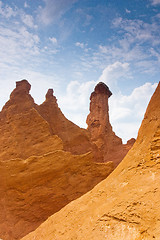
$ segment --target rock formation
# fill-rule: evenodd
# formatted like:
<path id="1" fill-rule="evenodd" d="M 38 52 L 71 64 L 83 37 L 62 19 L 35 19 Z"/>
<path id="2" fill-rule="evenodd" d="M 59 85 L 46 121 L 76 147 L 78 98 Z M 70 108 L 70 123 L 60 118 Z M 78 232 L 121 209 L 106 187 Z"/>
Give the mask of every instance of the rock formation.
<path id="1" fill-rule="evenodd" d="M 133 141 L 128 142 L 128 144 L 124 145 L 122 143 L 122 139 L 115 135 L 115 134 L 112 129 L 112 127 L 109 120 L 109 113 L 108 100 L 109 98 L 112 94 L 108 87 L 103 83 L 101 82 L 96 85 L 96 86 L 90 97 L 90 112 L 87 118 L 88 130 L 89 131 L 91 136 L 91 140 L 98 148 L 99 152 L 101 152 L 103 157 L 103 162 L 109 161 L 113 161 L 117 166 L 119 163 L 124 157 L 133 144 L 135 142 Z"/>
<path id="2" fill-rule="evenodd" d="M 10 95 L 10 99 L 5 105 L 0 113 L 0 160 L 5 161 L 14 158 L 20 158 L 25 159 L 33 155 L 41 155 L 48 152 L 55 150 L 63 150 L 63 145 L 62 140 L 55 135 L 51 134 L 49 123 L 40 115 L 36 109 L 36 105 L 33 99 L 29 93 L 30 85 L 25 79 L 16 83 L 16 87 Z"/>
<path id="3" fill-rule="evenodd" d="M 45 222 L 34 232 L 23 238 L 23 240 L 30 240 L 34 239 L 41 240 L 48 240 L 52 239 L 57 240 L 68 240 L 73 239 L 82 240 L 104 240 L 102 239 L 122 240 L 126 239 L 139 240 L 160 239 L 160 186 L 159 182 L 160 176 L 160 82 L 149 104 L 139 131 L 137 139 L 133 147 L 116 169 L 112 172 L 108 178 L 100 183 L 92 190 L 80 198 L 72 202 L 51 217 Z"/>
<path id="4" fill-rule="evenodd" d="M 79 127 L 67 119 L 65 117 L 62 113 L 58 106 L 56 98 L 53 94 L 53 90 L 49 89 L 46 95 L 46 99 L 44 103 L 39 106 L 35 104 L 33 99 L 29 93 L 31 86 L 26 80 L 21 80 L 23 81 L 16 82 L 16 87 L 13 91 L 10 96 L 10 100 L 6 103 L 2 110 L 0 114 L 0 159 L 19 157 L 24 159 L 28 157 L 36 154 L 40 155 L 49 151 L 57 149 L 63 149 L 71 152 L 74 154 L 83 154 L 96 149 L 96 145 L 92 144 L 89 138 L 89 134 L 86 130 Z M 56 147 L 54 144 L 54 138 L 59 138 L 59 144 L 56 140 Z M 63 146 L 61 145 L 63 140 Z"/>
<path id="5" fill-rule="evenodd" d="M 44 103 L 39 106 L 35 107 L 39 113 L 49 124 L 52 134 L 54 134 L 58 136 L 62 139 L 63 143 L 64 150 L 69 151 L 74 154 L 82 154 L 92 150 L 96 148 L 91 142 L 90 140 L 88 131 L 85 129 L 83 129 L 74 124 L 65 117 L 58 106 L 56 97 L 54 96 L 53 95 L 53 89 L 49 89 L 46 95 L 46 99 Z"/>
<path id="6" fill-rule="evenodd" d="M 65 118 L 57 104 L 56 99 L 53 95 L 53 90 L 49 89 L 47 93 L 45 102 L 39 106 L 35 104 L 33 99 L 29 93 L 31 86 L 25 79 L 16 83 L 16 87 L 10 95 L 10 99 L 5 105 L 0 113 L 0 210 L 0 237 L 4 240 L 19 239 L 28 233 L 34 230 L 51 215 L 62 208 L 71 201 L 79 197 L 94 187 L 99 182 L 110 174 L 113 170 L 113 163 L 95 163 L 93 155 L 89 150 L 95 149 L 90 141 L 88 131 L 80 128 Z M 77 155 L 73 155 L 65 150 L 76 153 Z M 86 153 L 82 155 L 77 154 Z"/>

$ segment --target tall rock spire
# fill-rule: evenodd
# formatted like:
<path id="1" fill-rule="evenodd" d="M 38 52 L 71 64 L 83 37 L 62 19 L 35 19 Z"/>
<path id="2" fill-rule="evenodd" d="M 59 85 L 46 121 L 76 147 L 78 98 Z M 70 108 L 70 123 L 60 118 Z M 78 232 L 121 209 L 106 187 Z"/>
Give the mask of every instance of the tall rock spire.
<path id="1" fill-rule="evenodd" d="M 115 134 L 112 129 L 112 127 L 109 120 L 109 111 L 108 100 L 109 98 L 112 94 L 107 85 L 101 82 L 96 85 L 96 86 L 90 97 L 90 112 L 87 118 L 86 122 L 88 126 L 88 130 L 90 133 L 92 142 L 96 144 L 98 148 L 103 154 L 104 161 L 107 161 L 114 160 L 115 164 L 117 165 L 123 158 L 126 153 L 124 149 L 124 145 L 122 143 L 122 139 L 115 135 Z"/>

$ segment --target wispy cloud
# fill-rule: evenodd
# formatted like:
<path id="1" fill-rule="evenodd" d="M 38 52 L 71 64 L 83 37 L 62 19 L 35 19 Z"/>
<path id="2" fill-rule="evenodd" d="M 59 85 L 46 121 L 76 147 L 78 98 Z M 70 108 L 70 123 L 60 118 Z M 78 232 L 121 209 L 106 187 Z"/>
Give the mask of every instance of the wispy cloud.
<path id="1" fill-rule="evenodd" d="M 83 49 L 88 46 L 86 45 L 88 44 L 86 44 L 82 42 L 77 42 L 76 41 L 75 46 L 79 47 Z"/>
<path id="2" fill-rule="evenodd" d="M 25 8 L 29 8 L 29 6 L 27 2 L 25 0 L 24 6 Z"/>
<path id="3" fill-rule="evenodd" d="M 34 24 L 34 20 L 32 16 L 24 13 L 21 14 L 21 19 L 23 23 L 27 26 L 31 28 L 37 28 L 37 25 Z"/>
<path id="4" fill-rule="evenodd" d="M 44 0 L 45 6 L 43 9 L 42 6 L 39 10 L 38 17 L 40 21 L 44 24 L 49 25 L 47 24 L 53 23 L 62 16 L 63 16 L 64 13 L 68 11 L 77 0 Z"/>
<path id="5" fill-rule="evenodd" d="M 9 5 L 6 4 L 5 6 L 1 0 L 0 2 L 0 15 L 1 15 L 6 18 L 11 18 L 9 17 L 16 16 L 17 15 L 17 11 L 9 6 Z"/>
<path id="6" fill-rule="evenodd" d="M 126 13 L 129 13 L 127 14 L 131 13 L 131 11 L 127 9 L 125 9 Z"/>
<path id="7" fill-rule="evenodd" d="M 153 5 L 157 5 L 160 4 L 160 0 L 151 0 L 151 4 Z"/>
<path id="8" fill-rule="evenodd" d="M 54 37 L 50 37 L 49 39 L 54 45 L 57 44 L 57 39 Z"/>

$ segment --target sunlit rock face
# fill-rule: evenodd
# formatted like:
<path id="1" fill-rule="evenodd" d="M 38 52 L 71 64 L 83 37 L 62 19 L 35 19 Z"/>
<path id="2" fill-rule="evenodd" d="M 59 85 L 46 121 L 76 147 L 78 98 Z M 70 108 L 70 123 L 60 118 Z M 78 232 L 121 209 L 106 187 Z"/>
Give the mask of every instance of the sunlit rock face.
<path id="1" fill-rule="evenodd" d="M 109 120 L 109 113 L 108 100 L 109 98 L 112 94 L 107 85 L 101 82 L 96 85 L 96 86 L 90 97 L 90 112 L 87 118 L 88 130 L 90 133 L 92 142 L 95 143 L 98 148 L 98 150 L 102 153 L 103 157 L 103 161 L 108 161 L 112 160 L 117 166 L 119 163 L 124 157 L 134 142 L 130 143 L 131 144 L 123 145 L 122 143 L 122 139 L 115 135 L 115 134 L 112 129 L 112 127 Z"/>
<path id="2" fill-rule="evenodd" d="M 134 145 L 123 160 L 115 170 L 111 173 L 109 177 L 100 183 L 93 189 L 85 195 L 69 204 L 51 217 L 40 226 L 37 230 L 23 238 L 23 240 L 41 240 L 43 239 L 48 240 L 52 239 L 63 240 L 77 239 L 78 240 L 84 239 L 89 240 L 102 240 L 106 239 L 119 240 L 129 239 L 136 240 L 141 240 L 160 239 L 160 181 L 160 109 L 160 82 L 152 97 L 147 109 L 138 134 L 138 137 Z"/>

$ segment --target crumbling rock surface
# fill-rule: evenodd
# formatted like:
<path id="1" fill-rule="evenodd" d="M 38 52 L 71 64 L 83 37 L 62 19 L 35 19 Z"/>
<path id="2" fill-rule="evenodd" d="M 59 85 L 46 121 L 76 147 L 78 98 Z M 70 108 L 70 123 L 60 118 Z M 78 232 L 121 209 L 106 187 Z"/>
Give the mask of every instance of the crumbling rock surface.
<path id="1" fill-rule="evenodd" d="M 108 87 L 104 83 L 100 82 L 96 86 L 90 97 L 90 112 L 87 118 L 88 130 L 90 133 L 92 142 L 98 147 L 99 152 L 101 152 L 103 157 L 103 161 L 113 161 L 115 165 L 118 165 L 124 157 L 133 144 L 133 142 L 128 143 L 130 144 L 124 145 L 122 143 L 122 139 L 115 135 L 115 134 L 112 129 L 112 127 L 109 120 L 109 111 L 108 100 L 109 98 L 112 94 Z"/>
<path id="2" fill-rule="evenodd" d="M 138 135 L 138 137 L 133 147 L 116 169 L 112 172 L 108 178 L 100 183 L 92 190 L 80 198 L 72 202 L 51 217 L 46 221 L 34 232 L 23 238 L 23 240 L 30 240 L 34 239 L 41 240 L 48 240 L 52 239 L 57 240 L 68 240 L 72 239 L 76 240 L 101 240 L 105 239 L 120 240 L 128 239 L 135 240 L 141 240 L 160 239 L 160 179 L 160 95 L 160 82 L 152 97 L 141 125 Z"/>

